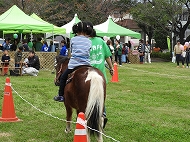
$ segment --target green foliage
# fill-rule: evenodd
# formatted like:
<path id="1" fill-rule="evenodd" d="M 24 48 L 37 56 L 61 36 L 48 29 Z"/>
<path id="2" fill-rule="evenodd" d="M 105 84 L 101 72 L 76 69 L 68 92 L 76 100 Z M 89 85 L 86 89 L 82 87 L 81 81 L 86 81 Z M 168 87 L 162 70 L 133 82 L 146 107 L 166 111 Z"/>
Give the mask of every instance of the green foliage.
<path id="1" fill-rule="evenodd" d="M 172 0 L 168 1 L 164 0 L 154 0 L 153 2 L 149 1 L 150 2 L 145 1 L 144 3 L 139 3 L 134 7 L 132 7 L 130 12 L 133 16 L 133 17 L 137 22 L 139 25 L 143 25 L 145 26 L 141 26 L 142 30 L 147 34 L 147 27 L 152 27 L 152 29 L 157 30 L 163 29 L 161 30 L 165 32 L 164 33 L 169 35 L 172 31 L 176 36 L 180 36 L 180 40 L 184 38 L 185 29 L 186 30 L 190 22 L 188 21 L 190 20 L 189 18 L 185 25 L 182 22 L 181 15 L 182 17 L 184 6 L 186 10 L 186 11 L 190 11 L 190 8 L 188 5 L 190 4 L 190 2 L 185 0 L 181 1 Z M 186 13 L 190 16 L 190 12 Z"/>
<path id="2" fill-rule="evenodd" d="M 156 47 L 158 47 L 162 49 L 168 49 L 167 41 L 167 37 L 166 33 L 163 33 L 165 32 L 161 29 L 156 29 L 158 30 L 155 30 L 154 34 L 154 38 L 156 42 L 155 48 Z"/>
<path id="3" fill-rule="evenodd" d="M 151 55 L 151 57 L 157 58 L 161 58 L 167 61 L 171 60 L 171 57 L 170 52 L 162 53 L 164 52 L 152 52 Z"/>

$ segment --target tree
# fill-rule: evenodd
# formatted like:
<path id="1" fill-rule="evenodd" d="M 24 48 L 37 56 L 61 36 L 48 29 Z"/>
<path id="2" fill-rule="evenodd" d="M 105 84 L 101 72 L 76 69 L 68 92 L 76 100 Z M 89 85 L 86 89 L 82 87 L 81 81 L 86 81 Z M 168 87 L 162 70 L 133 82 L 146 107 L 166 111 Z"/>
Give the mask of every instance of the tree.
<path id="1" fill-rule="evenodd" d="M 56 25 L 61 26 L 69 22 L 73 17 L 76 12 L 78 14 L 80 19 L 84 21 L 91 21 L 94 25 L 97 24 L 98 24 L 106 20 L 108 16 L 112 13 L 113 7 L 114 6 L 112 0 L 103 1 L 101 0 L 42 0 L 40 1 L 34 0 L 30 0 L 36 5 L 29 5 L 31 6 L 27 8 L 29 9 L 33 9 L 30 11 L 33 11 L 39 15 L 42 18 L 47 21 Z M 43 5 L 38 6 L 36 3 L 42 3 L 42 1 L 43 1 Z"/>
<path id="2" fill-rule="evenodd" d="M 171 35 L 172 31 L 174 34 L 174 39 L 179 36 L 179 38 L 183 44 L 184 40 L 184 34 L 186 30 L 190 23 L 190 10 L 189 6 L 190 4 L 189 0 L 177 0 L 179 1 L 173 0 L 156 0 L 152 1 L 148 0 L 144 2 L 146 3 L 139 3 L 134 7 L 132 8 L 130 12 L 132 13 L 134 19 L 140 24 L 144 24 L 144 27 L 147 27 L 151 26 L 151 29 L 155 30 L 156 29 L 161 28 L 165 35 Z M 183 16 L 186 12 L 187 18 L 188 16 L 186 23 L 182 25 Z M 144 28 L 143 30 L 148 36 L 148 31 Z"/>

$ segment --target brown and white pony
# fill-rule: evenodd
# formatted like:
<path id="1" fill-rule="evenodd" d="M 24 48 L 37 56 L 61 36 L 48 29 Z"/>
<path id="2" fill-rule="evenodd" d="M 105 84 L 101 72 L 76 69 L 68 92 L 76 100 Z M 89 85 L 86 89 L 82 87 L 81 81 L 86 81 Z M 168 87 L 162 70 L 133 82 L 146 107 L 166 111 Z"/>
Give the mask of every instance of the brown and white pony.
<path id="1" fill-rule="evenodd" d="M 104 76 L 102 72 L 95 68 L 88 66 L 81 66 L 74 71 L 73 76 L 71 80 L 66 86 L 64 92 L 64 97 L 65 99 L 64 104 L 66 108 L 66 118 L 68 122 L 66 124 L 66 128 L 65 132 L 69 132 L 71 131 L 70 122 L 72 118 L 72 108 L 76 109 L 77 115 L 80 111 L 81 112 L 85 113 L 85 115 L 87 122 L 87 126 L 88 126 L 101 132 L 102 132 L 103 127 L 102 129 L 103 120 L 102 116 L 103 112 L 103 108 L 106 95 L 106 82 Z M 68 66 L 69 58 L 64 56 L 57 56 L 56 59 L 56 75 L 55 84 L 59 85 L 59 79 L 61 75 L 67 67 Z M 104 140 L 103 139 L 101 134 L 91 130 L 89 130 L 88 133 L 88 139 L 90 142 L 90 134 L 96 134 L 98 137 L 98 142 L 102 142 Z"/>

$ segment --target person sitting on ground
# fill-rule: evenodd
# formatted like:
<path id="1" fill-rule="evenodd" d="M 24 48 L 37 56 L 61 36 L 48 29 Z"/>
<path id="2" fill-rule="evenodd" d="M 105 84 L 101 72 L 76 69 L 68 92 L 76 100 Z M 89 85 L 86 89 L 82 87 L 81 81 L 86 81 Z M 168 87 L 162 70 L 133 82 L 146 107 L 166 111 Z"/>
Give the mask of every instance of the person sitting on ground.
<path id="1" fill-rule="evenodd" d="M 3 55 L 1 60 L 3 63 L 2 62 L 3 68 L 3 72 L 4 74 L 2 75 L 7 75 L 8 71 L 8 67 L 10 59 L 10 56 L 8 54 L 8 50 L 4 50 L 4 55 Z"/>
<path id="2" fill-rule="evenodd" d="M 15 51 L 15 67 L 20 67 L 21 62 L 22 58 L 22 56 L 23 46 L 20 46 L 17 51 L 16 53 Z"/>
<path id="3" fill-rule="evenodd" d="M 62 48 L 60 52 L 60 55 L 64 56 L 68 56 L 68 50 L 67 49 L 65 40 L 62 40 L 61 43 Z"/>
<path id="4" fill-rule="evenodd" d="M 68 77 L 68 74 L 72 73 L 75 68 L 82 65 L 89 65 L 90 67 L 90 54 L 91 42 L 88 38 L 88 37 L 91 33 L 92 32 L 92 28 L 86 23 L 88 22 L 80 22 L 76 24 L 72 27 L 72 29 L 74 34 L 76 34 L 76 36 L 71 39 L 70 43 L 72 54 L 71 52 L 71 57 L 68 64 L 68 67 L 61 76 L 60 79 L 60 83 L 58 96 L 55 96 L 54 99 L 56 101 L 63 102 L 64 100 L 64 89 L 66 85 L 66 81 Z"/>
<path id="5" fill-rule="evenodd" d="M 23 70 L 23 74 L 28 74 L 33 76 L 37 76 L 39 72 L 40 66 L 40 62 L 38 56 L 36 56 L 34 51 L 29 51 L 28 63 L 27 61 L 25 64 L 26 68 Z"/>

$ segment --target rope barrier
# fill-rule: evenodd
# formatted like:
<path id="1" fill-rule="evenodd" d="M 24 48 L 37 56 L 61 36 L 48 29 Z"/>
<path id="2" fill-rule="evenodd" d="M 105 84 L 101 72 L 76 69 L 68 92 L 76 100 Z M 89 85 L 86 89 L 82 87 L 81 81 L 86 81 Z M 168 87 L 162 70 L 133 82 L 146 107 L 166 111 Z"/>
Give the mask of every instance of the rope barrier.
<path id="1" fill-rule="evenodd" d="M 87 128 L 93 131 L 95 131 L 101 134 L 107 138 L 111 139 L 116 142 L 121 142 L 117 140 L 112 137 L 105 134 L 95 129 L 91 128 L 82 122 L 81 121 L 77 122 L 72 121 L 68 121 L 64 119 L 62 119 L 58 117 L 54 116 L 51 114 L 47 113 L 44 111 L 38 108 L 31 103 L 25 99 L 11 86 L 12 90 L 25 102 L 27 103 L 35 109 L 40 112 L 55 119 L 59 119 L 58 120 L 67 122 L 74 123 L 74 124 L 79 123 L 81 125 L 82 125 Z"/>

